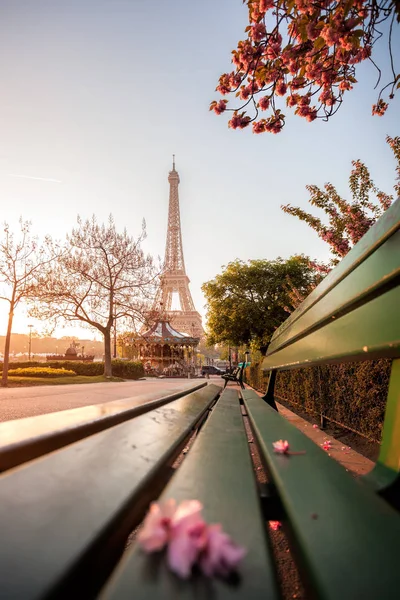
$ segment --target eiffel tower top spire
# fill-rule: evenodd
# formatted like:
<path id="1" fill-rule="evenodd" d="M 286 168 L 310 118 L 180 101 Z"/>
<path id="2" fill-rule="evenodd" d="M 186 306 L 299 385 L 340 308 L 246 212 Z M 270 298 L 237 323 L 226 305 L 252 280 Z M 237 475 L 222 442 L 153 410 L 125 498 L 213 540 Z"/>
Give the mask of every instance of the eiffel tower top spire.
<path id="1" fill-rule="evenodd" d="M 168 181 L 170 185 L 168 222 L 166 246 L 165 257 L 165 272 L 178 272 L 185 275 L 185 265 L 184 261 L 181 230 L 179 201 L 178 186 L 180 182 L 179 175 L 175 168 L 175 155 L 173 155 L 173 169 L 169 173 Z"/>

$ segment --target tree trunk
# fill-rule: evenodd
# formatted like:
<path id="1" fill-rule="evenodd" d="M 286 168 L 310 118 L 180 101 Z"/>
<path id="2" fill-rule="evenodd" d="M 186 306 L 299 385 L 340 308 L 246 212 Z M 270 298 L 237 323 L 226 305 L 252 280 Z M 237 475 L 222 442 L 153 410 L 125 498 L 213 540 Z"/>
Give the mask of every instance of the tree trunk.
<path id="1" fill-rule="evenodd" d="M 10 309 L 8 319 L 8 323 L 6 337 L 5 341 L 4 356 L 2 377 L 1 386 L 3 387 L 7 387 L 8 377 L 9 362 L 9 358 L 11 335 L 12 327 L 14 312 L 14 302 L 10 302 Z"/>
<path id="2" fill-rule="evenodd" d="M 104 332 L 104 355 L 105 359 L 104 364 L 104 377 L 112 377 L 111 352 L 111 329 L 107 328 Z"/>

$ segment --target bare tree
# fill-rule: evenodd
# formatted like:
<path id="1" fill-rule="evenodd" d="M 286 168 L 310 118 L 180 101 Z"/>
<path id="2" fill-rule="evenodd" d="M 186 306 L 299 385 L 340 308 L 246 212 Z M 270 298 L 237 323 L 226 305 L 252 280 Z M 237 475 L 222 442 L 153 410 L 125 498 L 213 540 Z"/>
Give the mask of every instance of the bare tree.
<path id="1" fill-rule="evenodd" d="M 4 235 L 0 242 L 0 299 L 9 303 L 8 323 L 5 343 L 3 368 L 1 385 L 6 388 L 8 379 L 10 344 L 14 313 L 16 307 L 21 300 L 29 298 L 40 274 L 53 260 L 56 252 L 56 248 L 48 236 L 43 245 L 39 247 L 37 238 L 30 236 L 31 223 L 20 218 L 20 234 L 18 238 L 11 232 L 8 223 L 4 224 Z"/>
<path id="2" fill-rule="evenodd" d="M 35 295 L 39 304 L 33 307 L 30 314 L 41 319 L 50 320 L 55 324 L 60 320 L 75 321 L 96 329 L 102 333 L 104 340 L 104 354 L 105 358 L 104 375 L 109 378 L 112 374 L 111 361 L 111 333 L 116 321 L 129 321 L 133 324 L 143 320 L 150 301 L 153 297 L 157 274 L 152 257 L 144 253 L 141 246 L 146 236 L 145 223 L 143 222 L 141 234 L 135 239 L 127 234 L 125 229 L 122 234 L 117 232 L 112 216 L 106 225 L 99 225 L 94 215 L 91 220 L 84 221 L 78 216 L 78 225 L 67 238 L 66 244 L 54 267 L 45 274 L 37 287 Z"/>

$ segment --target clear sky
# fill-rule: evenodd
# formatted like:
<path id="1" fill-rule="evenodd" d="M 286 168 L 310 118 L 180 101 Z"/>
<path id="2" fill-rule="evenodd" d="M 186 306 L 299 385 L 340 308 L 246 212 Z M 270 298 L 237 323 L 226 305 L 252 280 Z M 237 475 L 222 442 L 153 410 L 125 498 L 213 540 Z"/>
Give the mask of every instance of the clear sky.
<path id="1" fill-rule="evenodd" d="M 400 97 L 395 98 L 384 118 L 370 117 L 376 74 L 369 64 L 358 68 L 358 85 L 347 96 L 338 114 L 327 123 L 290 117 L 282 134 L 254 136 L 250 131 L 229 131 L 226 116 L 217 117 L 208 112 L 209 101 L 219 98 L 214 91 L 220 73 L 230 70 L 230 53 L 246 27 L 246 9 L 241 0 L 168 0 L 0 0 L 0 181 L 1 219 L 16 228 L 19 216 L 33 221 L 33 230 L 41 236 L 49 233 L 60 239 L 74 226 L 78 212 L 83 218 L 95 214 L 101 222 L 112 212 L 119 227 L 134 235 L 139 233 L 143 216 L 149 230 L 145 248 L 155 255 L 164 253 L 168 203 L 168 176 L 174 152 L 181 181 L 180 196 L 185 260 L 196 308 L 204 315 L 205 311 L 200 285 L 216 275 L 227 262 L 236 259 L 287 257 L 300 252 L 321 259 L 327 259 L 327 248 L 307 226 L 281 211 L 280 204 L 290 203 L 308 208 L 306 184 L 334 183 L 345 196 L 352 159 L 359 158 L 367 163 L 378 185 L 391 194 L 394 181 L 394 162 L 384 136 L 400 134 Z M 14 332 L 27 333 L 28 320 L 21 308 L 16 314 Z M 400 43 L 397 26 L 393 51 L 399 67 Z M 0 331 L 5 333 L 5 302 L 0 303 Z M 387 68 L 384 47 L 378 50 L 378 60 Z"/>

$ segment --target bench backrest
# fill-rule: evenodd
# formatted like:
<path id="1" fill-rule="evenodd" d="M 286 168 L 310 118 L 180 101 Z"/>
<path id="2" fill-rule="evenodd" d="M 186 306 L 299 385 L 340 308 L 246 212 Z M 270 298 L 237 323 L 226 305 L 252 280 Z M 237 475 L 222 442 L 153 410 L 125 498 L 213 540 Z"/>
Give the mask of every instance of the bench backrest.
<path id="1" fill-rule="evenodd" d="M 273 405 L 273 390 L 277 370 L 349 361 L 366 360 L 387 357 L 394 358 L 390 380 L 383 434 L 383 441 L 377 467 L 368 478 L 372 486 L 381 486 L 384 479 L 386 487 L 390 484 L 399 485 L 400 458 L 400 197 L 321 283 L 276 331 L 272 339 L 262 366 L 263 370 L 271 372 L 267 393 L 265 399 Z"/>
<path id="2" fill-rule="evenodd" d="M 263 365 L 264 369 L 284 369 L 321 363 L 337 362 L 400 356 L 400 321 L 398 317 L 400 304 L 400 197 L 321 283 L 274 333 Z"/>

